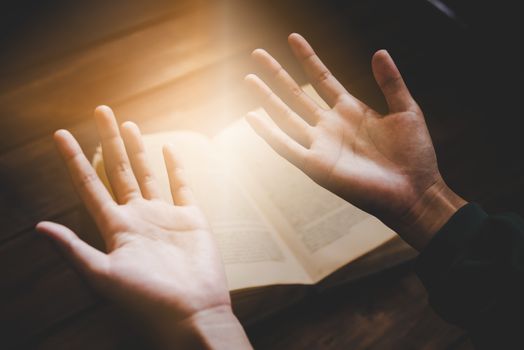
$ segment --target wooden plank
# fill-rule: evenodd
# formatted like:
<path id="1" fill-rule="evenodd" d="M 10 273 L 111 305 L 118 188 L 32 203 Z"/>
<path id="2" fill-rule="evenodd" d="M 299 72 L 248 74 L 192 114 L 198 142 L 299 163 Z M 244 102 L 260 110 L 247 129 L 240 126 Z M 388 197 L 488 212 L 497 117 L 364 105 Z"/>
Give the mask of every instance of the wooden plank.
<path id="1" fill-rule="evenodd" d="M 128 315 L 121 310 L 107 303 L 101 303 L 88 310 L 68 319 L 54 327 L 49 333 L 36 338 L 31 341 L 28 347 L 35 350 L 48 350 L 67 349 L 84 350 L 95 349 L 99 350 L 124 349 L 146 349 L 150 348 L 150 343 L 140 333 L 140 329 L 137 325 L 133 326 L 127 322 Z"/>
<path id="2" fill-rule="evenodd" d="M 18 85 L 12 82 L 0 89 L 0 130 L 4 130 L 0 143 L 0 151 L 8 149 L 49 132 L 61 125 L 69 125 L 88 116 L 94 106 L 101 103 L 114 104 L 129 99 L 209 65 L 221 61 L 242 50 L 250 51 L 263 43 L 267 37 L 275 38 L 266 45 L 277 57 L 290 57 L 285 42 L 286 36 L 297 23 L 311 23 L 315 16 L 315 12 L 305 11 L 296 17 L 290 8 L 287 13 L 280 11 L 279 5 L 265 6 L 228 1 L 228 6 L 216 3 L 206 6 L 196 6 L 168 21 L 132 32 L 125 36 L 76 53 L 52 62 L 37 74 L 29 72 L 27 77 L 21 77 Z M 365 65 L 360 64 L 355 36 L 349 36 L 345 44 L 352 48 L 351 55 L 341 56 L 332 55 L 327 57 L 327 61 L 335 72 L 345 72 L 341 76 L 342 80 L 351 79 L 355 72 L 360 73 L 363 66 L 369 71 L 369 57 L 365 57 Z M 342 36 L 345 32 L 345 26 L 332 24 L 314 32 L 306 26 L 296 26 L 305 30 L 312 42 L 322 51 L 326 45 L 335 45 L 324 38 Z M 337 14 L 324 15 L 323 22 L 340 23 L 332 20 Z M 298 73 L 297 65 L 293 64 L 290 71 Z"/>
<path id="3" fill-rule="evenodd" d="M 15 348 L 32 337 L 44 331 L 50 326 L 96 303 L 97 299 L 84 282 L 51 242 L 32 230 L 0 246 L 0 308 L 1 312 L 0 323 L 2 346 Z M 55 219 L 55 220 L 68 226 L 80 234 L 86 227 L 85 223 L 82 219 L 82 211 L 75 210 Z"/>
<path id="4" fill-rule="evenodd" d="M 246 31 L 238 31 L 233 41 L 229 37 L 229 27 L 223 23 L 227 20 L 219 6 L 200 8 L 186 15 L 130 34 L 120 39 L 109 42 L 54 62 L 52 67 L 46 73 L 19 86 L 10 86 L 0 94 L 0 128 L 1 132 L 0 151 L 8 149 L 50 132 L 60 126 L 70 125 L 89 116 L 95 106 L 102 103 L 114 104 L 141 94 L 152 88 L 165 84 L 217 62 L 221 61 L 240 51 L 251 47 L 253 38 L 248 36 Z"/>
<path id="5" fill-rule="evenodd" d="M 410 270 L 404 268 L 390 274 L 379 274 L 357 284 L 339 288 L 328 293 L 313 296 L 283 313 L 247 329 L 250 338 L 257 349 L 327 349 L 364 348 L 369 349 L 444 348 L 463 335 L 462 331 L 441 321 L 427 306 L 425 291 L 416 277 Z"/>
<path id="6" fill-rule="evenodd" d="M 130 31 L 164 20 L 175 12 L 192 5 L 196 2 L 162 0 L 140 1 L 118 0 L 109 2 L 100 0 L 78 3 L 73 3 L 66 0 L 44 1 L 21 0 L 13 1 L 2 1 L 0 8 L 0 44 L 4 49 L 0 54 L 0 74 L 2 78 L 1 85 L 6 87 L 13 80 L 20 79 L 19 75 L 25 75 L 43 65 L 73 52 L 119 36 L 125 35 Z"/>
<path id="7" fill-rule="evenodd" d="M 73 191 L 66 171 L 61 162 L 52 142 L 51 135 L 34 143 L 20 148 L 18 152 L 9 153 L 1 156 L 0 165 L 4 170 L 2 193 L 7 193 L 12 204 L 7 202 L 11 211 L 4 214 L 0 220 L 5 227 L 2 232 L 1 239 L 6 239 L 19 232 L 34 226 L 40 219 L 52 217 L 71 209 L 79 203 L 78 199 Z M 85 138 L 79 131 L 79 139 Z M 40 192 L 45 192 L 45 196 L 39 196 Z M 89 126 L 93 129 L 90 131 L 94 133 L 94 126 Z"/>
<path id="8" fill-rule="evenodd" d="M 25 227 L 31 223 L 34 218 L 26 212 L 25 208 L 18 204 L 18 199 L 11 196 L 13 194 L 12 190 L 8 192 L 3 186 L 0 195 L 0 218 L 3 218 L 2 222 L 6 226 L 3 226 L 3 232 L 10 232 L 10 234 L 1 235 L 0 240 L 0 244 L 6 238 L 10 237 L 13 233 L 18 232 L 20 228 Z M 1 176 L 0 181 L 5 184 L 5 176 Z"/>

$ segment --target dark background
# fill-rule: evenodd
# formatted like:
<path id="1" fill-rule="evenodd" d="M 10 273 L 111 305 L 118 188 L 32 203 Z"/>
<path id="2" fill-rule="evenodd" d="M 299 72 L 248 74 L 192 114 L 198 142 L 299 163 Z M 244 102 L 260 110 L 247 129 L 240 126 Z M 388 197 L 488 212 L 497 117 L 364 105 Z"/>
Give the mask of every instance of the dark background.
<path id="1" fill-rule="evenodd" d="M 369 60 L 373 52 L 384 47 L 392 54 L 415 98 L 424 110 L 444 178 L 458 194 L 492 212 L 511 210 L 523 215 L 524 173 L 521 100 L 523 82 L 522 27 L 516 1 L 424 1 L 420 0 L 228 1 L 30 1 L 3 1 L 0 7 L 0 283 L 0 348 L 109 349 L 140 347 L 120 311 L 95 295 L 52 245 L 34 233 L 34 224 L 43 219 L 58 220 L 77 230 L 85 230 L 85 214 L 70 185 L 50 140 L 51 131 L 64 126 L 74 131 L 88 155 L 92 153 L 97 141 L 89 114 L 97 104 L 110 103 L 122 119 L 136 120 L 146 132 L 178 127 L 196 128 L 211 135 L 227 122 L 255 106 L 238 81 L 253 68 L 249 62 L 249 52 L 258 46 L 265 46 L 287 65 L 301 83 L 305 82 L 285 48 L 285 36 L 293 30 L 305 35 L 338 78 L 358 97 L 382 112 L 386 106 L 370 74 Z M 321 295 L 312 295 L 296 305 L 247 329 L 256 347 L 276 349 L 307 348 L 470 348 L 467 335 L 440 320 L 429 308 L 424 291 L 407 263 Z M 236 101 L 233 110 L 217 112 L 219 96 Z M 173 51 L 163 33 L 173 36 Z M 233 88 L 219 92 L 224 82 Z"/>

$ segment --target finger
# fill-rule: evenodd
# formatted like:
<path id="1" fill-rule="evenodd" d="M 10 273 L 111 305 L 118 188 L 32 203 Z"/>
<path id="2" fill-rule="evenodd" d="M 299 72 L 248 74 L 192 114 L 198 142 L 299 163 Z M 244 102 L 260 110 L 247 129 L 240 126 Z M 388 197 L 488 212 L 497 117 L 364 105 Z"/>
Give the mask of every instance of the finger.
<path id="1" fill-rule="evenodd" d="M 132 168 L 144 198 L 149 199 L 158 199 L 162 198 L 154 173 L 149 165 L 140 131 L 137 125 L 132 122 L 126 122 L 121 125 L 121 131 L 127 153 L 131 163 Z"/>
<path id="2" fill-rule="evenodd" d="M 107 274 L 108 265 L 109 263 L 107 255 L 92 247 L 83 241 L 72 231 L 68 228 L 62 225 L 56 223 L 43 221 L 37 224 L 36 229 L 39 232 L 44 234 L 52 239 L 75 265 L 89 278 L 94 282 L 101 277 Z"/>
<path id="3" fill-rule="evenodd" d="M 299 168 L 302 169 L 306 159 L 307 149 L 296 142 L 270 121 L 267 117 L 251 112 L 246 117 L 246 119 L 251 126 L 259 136 L 263 138 L 277 153 Z"/>
<path id="4" fill-rule="evenodd" d="M 75 138 L 67 130 L 58 130 L 54 135 L 54 139 L 59 152 L 67 166 L 75 189 L 78 193 L 93 218 L 99 227 L 103 227 L 105 221 L 106 209 L 112 205 L 116 205 L 107 189 L 100 180 L 92 166 L 85 156 Z"/>
<path id="5" fill-rule="evenodd" d="M 100 106 L 96 108 L 94 115 L 98 133 L 101 139 L 102 151 L 106 173 L 112 189 L 118 203 L 125 203 L 132 199 L 140 196 L 140 190 L 129 161 L 122 138 L 121 138 L 114 114 L 110 108 L 106 106 Z"/>
<path id="6" fill-rule="evenodd" d="M 320 95 L 332 108 L 335 104 L 342 96 L 350 94 L 346 90 L 331 73 L 316 54 L 308 42 L 300 35 L 295 32 L 288 37 L 289 44 L 294 54 L 300 62 L 311 82 Z"/>
<path id="7" fill-rule="evenodd" d="M 281 91 L 284 95 L 284 99 L 293 109 L 303 116 L 311 124 L 316 124 L 323 109 L 310 97 L 308 96 L 296 82 L 278 62 L 277 60 L 264 50 L 258 49 L 252 52 L 252 56 L 260 65 L 279 91 Z"/>
<path id="8" fill-rule="evenodd" d="M 379 50 L 374 55 L 372 59 L 372 67 L 373 73 L 378 84 L 384 95 L 389 107 L 391 113 L 394 113 L 408 111 L 418 111 L 418 106 L 412 97 L 404 82 L 400 73 L 394 62 L 389 54 L 386 50 Z"/>
<path id="9" fill-rule="evenodd" d="M 293 139 L 305 147 L 309 147 L 311 141 L 310 137 L 311 131 L 311 126 L 286 105 L 262 80 L 255 75 L 249 74 L 245 79 L 251 89 L 258 97 L 261 101 L 263 107 L 278 126 Z"/>
<path id="10" fill-rule="evenodd" d="M 188 184 L 185 173 L 175 152 L 173 145 L 169 144 L 163 147 L 163 153 L 169 180 L 170 188 L 174 204 L 182 206 L 197 204 L 193 193 Z"/>

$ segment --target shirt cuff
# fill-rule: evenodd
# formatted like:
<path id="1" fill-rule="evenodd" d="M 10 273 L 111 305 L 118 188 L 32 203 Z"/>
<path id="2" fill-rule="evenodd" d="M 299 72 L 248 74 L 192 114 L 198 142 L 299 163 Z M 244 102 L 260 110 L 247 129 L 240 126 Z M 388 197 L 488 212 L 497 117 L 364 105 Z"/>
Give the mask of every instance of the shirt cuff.
<path id="1" fill-rule="evenodd" d="M 488 217 L 485 211 L 476 203 L 469 203 L 459 209 L 439 231 L 435 235 L 416 260 L 415 271 L 425 286 L 428 290 L 432 289 L 447 272 L 453 264 L 457 257 L 461 256 L 465 248 L 480 230 L 483 223 Z"/>

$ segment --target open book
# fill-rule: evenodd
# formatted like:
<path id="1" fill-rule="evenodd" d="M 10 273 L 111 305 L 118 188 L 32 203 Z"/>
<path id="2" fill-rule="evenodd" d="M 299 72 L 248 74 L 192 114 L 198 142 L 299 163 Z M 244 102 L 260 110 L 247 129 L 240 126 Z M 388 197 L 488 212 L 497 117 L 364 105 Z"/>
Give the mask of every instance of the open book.
<path id="1" fill-rule="evenodd" d="M 191 186 L 199 203 L 207 217 L 222 254 L 230 290 L 240 292 L 233 295 L 233 300 L 242 299 L 241 295 L 253 295 L 255 288 L 271 285 L 294 285 L 315 284 L 342 267 L 394 238 L 396 234 L 374 217 L 362 211 L 316 184 L 299 170 L 278 155 L 252 130 L 244 119 L 240 119 L 223 130 L 211 139 L 195 132 L 183 131 L 163 132 L 144 136 L 144 141 L 151 165 L 162 188 L 165 199 L 171 201 L 171 197 L 161 147 L 169 142 L 180 150 L 179 154 Z M 351 271 L 351 263 L 347 269 L 350 279 L 380 270 L 413 256 L 413 251 L 398 241 L 391 259 L 384 255 L 357 271 Z M 101 154 L 97 153 L 93 161 L 99 175 L 107 183 L 103 167 Z M 312 89 L 306 88 L 309 94 L 313 94 Z M 272 299 L 270 305 L 277 305 Z"/>

